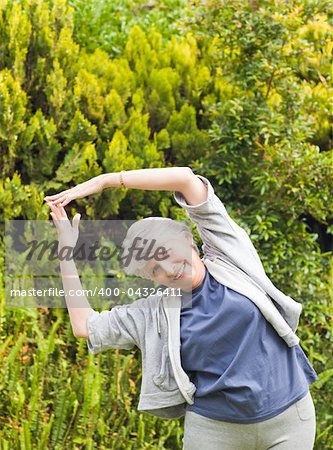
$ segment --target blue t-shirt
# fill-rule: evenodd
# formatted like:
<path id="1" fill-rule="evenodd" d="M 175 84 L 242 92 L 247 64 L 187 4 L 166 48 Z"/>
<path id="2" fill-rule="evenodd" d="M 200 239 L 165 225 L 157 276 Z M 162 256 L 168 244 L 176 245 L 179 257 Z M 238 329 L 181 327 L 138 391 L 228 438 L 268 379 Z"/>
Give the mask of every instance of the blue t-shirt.
<path id="1" fill-rule="evenodd" d="M 299 345 L 290 348 L 265 318 L 255 304 L 245 296 L 217 282 L 207 270 L 203 283 L 192 291 L 192 300 L 188 293 L 183 292 L 180 320 L 181 354 L 181 362 L 183 368 L 197 388 L 193 405 L 186 405 L 188 410 L 216 420 L 239 423 L 253 423 L 271 418 L 285 410 L 293 403 L 305 396 L 309 388 L 309 384 L 316 380 L 317 376 Z"/>

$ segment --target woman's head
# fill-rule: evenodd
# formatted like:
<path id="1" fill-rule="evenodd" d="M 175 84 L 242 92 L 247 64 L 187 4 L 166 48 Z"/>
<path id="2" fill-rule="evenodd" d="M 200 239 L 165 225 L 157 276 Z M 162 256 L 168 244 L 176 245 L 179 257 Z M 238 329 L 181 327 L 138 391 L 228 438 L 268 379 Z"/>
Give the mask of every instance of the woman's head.
<path id="1" fill-rule="evenodd" d="M 199 251 L 195 243 L 190 229 L 185 223 L 176 221 L 168 218 L 152 217 L 137 221 L 130 227 L 122 244 L 123 252 L 122 260 L 124 264 L 125 273 L 139 276 L 143 278 L 150 279 L 170 287 L 179 287 L 185 290 L 192 285 L 192 268 L 194 261 L 196 269 L 199 264 L 203 265 L 200 259 Z"/>

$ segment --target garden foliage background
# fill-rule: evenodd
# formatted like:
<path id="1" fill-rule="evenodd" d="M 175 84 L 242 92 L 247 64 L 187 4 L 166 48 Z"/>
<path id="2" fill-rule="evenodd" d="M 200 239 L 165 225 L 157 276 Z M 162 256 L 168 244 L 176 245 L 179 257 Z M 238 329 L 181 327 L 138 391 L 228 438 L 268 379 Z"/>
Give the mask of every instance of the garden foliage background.
<path id="1" fill-rule="evenodd" d="M 1 284 L 0 449 L 181 449 L 183 419 L 169 421 L 138 413 L 136 408 L 140 385 L 140 351 L 110 351 L 94 356 L 88 354 L 85 341 L 73 338 L 67 311 L 62 309 L 11 309 L 6 306 L 4 291 L 4 219 L 49 219 L 49 210 L 42 197 L 75 185 L 101 173 L 153 167 L 186 166 L 210 179 L 232 217 L 247 230 L 259 252 L 268 275 L 281 290 L 305 305 L 298 333 L 303 347 L 320 377 L 311 389 L 318 412 L 316 450 L 333 448 L 333 416 L 332 311 L 333 281 L 332 245 L 333 223 L 331 102 L 332 98 L 330 2 L 324 0 L 264 1 L 235 0 L 195 2 L 168 0 L 164 2 L 88 0 L 0 0 L 0 140 Z M 71 203 L 66 209 L 71 218 L 78 210 L 85 219 L 135 219 L 151 215 L 187 219 L 182 210 L 173 202 L 172 193 L 109 189 L 100 194 Z"/>

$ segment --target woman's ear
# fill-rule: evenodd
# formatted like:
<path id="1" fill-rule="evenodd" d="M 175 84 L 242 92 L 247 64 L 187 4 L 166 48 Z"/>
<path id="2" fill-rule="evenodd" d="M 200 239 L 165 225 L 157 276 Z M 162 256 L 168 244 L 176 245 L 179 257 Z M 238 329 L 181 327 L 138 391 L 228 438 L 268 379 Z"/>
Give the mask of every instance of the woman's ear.
<path id="1" fill-rule="evenodd" d="M 192 246 L 192 243 L 194 243 L 192 234 L 187 232 L 185 233 L 184 234 L 185 238 Z"/>

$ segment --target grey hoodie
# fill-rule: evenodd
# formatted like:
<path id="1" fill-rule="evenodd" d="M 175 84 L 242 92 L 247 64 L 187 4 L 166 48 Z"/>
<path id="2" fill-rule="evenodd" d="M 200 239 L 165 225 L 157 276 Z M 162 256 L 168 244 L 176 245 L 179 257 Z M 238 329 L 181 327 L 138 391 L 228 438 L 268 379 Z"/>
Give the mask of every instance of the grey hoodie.
<path id="1" fill-rule="evenodd" d="M 110 348 L 130 349 L 136 345 L 142 352 L 142 379 L 138 410 L 166 418 L 176 418 L 185 414 L 186 403 L 193 404 L 193 398 L 196 388 L 181 366 L 180 351 L 180 318 L 181 296 L 170 295 L 175 292 L 167 289 L 160 295 L 154 295 L 137 300 L 131 304 L 113 307 L 111 311 L 96 312 L 91 311 L 87 320 L 88 336 L 88 350 L 94 354 Z M 265 318 L 290 347 L 298 344 L 299 340 L 295 333 L 303 306 L 276 288 L 266 274 L 259 257 L 247 233 L 231 219 L 207 178 L 197 175 L 206 186 L 208 191 L 207 200 L 198 205 L 188 205 L 182 195 L 178 192 L 173 193 L 176 202 L 185 209 L 191 220 L 195 222 L 203 243 L 203 262 L 207 269 L 217 281 L 247 297 L 256 304 Z"/>

